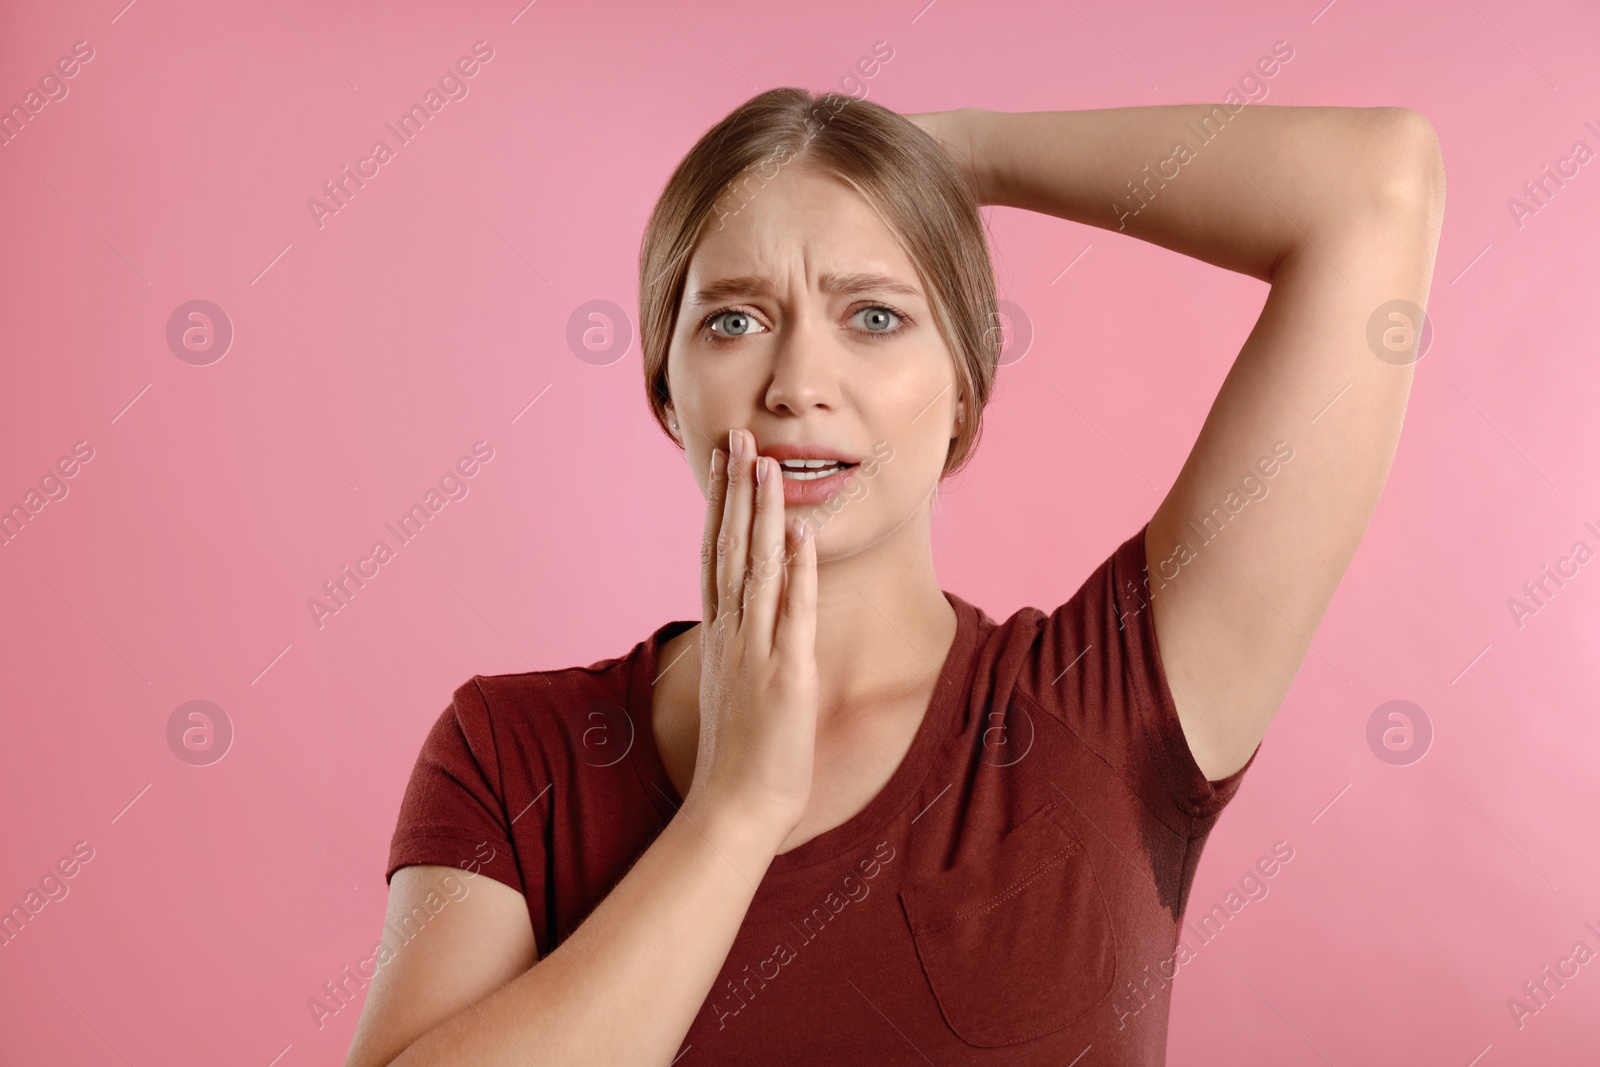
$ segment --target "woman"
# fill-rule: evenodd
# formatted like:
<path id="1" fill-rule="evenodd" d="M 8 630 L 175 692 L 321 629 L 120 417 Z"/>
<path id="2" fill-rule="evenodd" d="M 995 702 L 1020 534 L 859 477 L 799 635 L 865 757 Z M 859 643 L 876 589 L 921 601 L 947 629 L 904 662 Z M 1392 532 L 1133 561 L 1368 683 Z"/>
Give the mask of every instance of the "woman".
<path id="1" fill-rule="evenodd" d="M 1430 123 L 1404 108 L 1180 106 L 1011 114 L 970 109 L 906 117 L 853 98 L 780 89 L 756 96 L 707 133 L 674 172 L 652 216 L 641 254 L 641 324 L 648 399 L 707 496 L 700 622 L 667 622 L 626 655 L 577 669 L 474 678 L 459 688 L 419 756 L 392 845 L 389 920 L 348 1064 L 854 1063 L 1161 1064 L 1173 976 L 1186 957 L 1178 931 L 1204 840 L 1247 769 L 1374 510 L 1400 433 L 1443 210 L 1443 164 Z M 1175 483 L 1152 517 L 1052 613 L 1026 607 L 1000 623 L 937 584 L 929 518 L 939 483 L 971 455 L 998 362 L 994 288 L 979 204 L 1008 205 L 1115 229 L 1271 283 L 1271 292 Z"/>

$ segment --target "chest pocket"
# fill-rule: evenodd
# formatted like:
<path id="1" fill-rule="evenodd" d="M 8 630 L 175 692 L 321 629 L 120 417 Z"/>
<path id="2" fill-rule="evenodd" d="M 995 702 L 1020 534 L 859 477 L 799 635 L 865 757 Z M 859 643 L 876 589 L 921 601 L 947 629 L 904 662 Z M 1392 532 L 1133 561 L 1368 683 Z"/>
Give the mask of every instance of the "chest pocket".
<path id="1" fill-rule="evenodd" d="M 948 1026 L 967 1044 L 995 1048 L 1025 1041 L 1064 1029 L 1109 995 L 1115 978 L 1115 936 L 1105 900 L 1081 841 L 1051 817 L 1052 802 L 1010 831 L 990 856 L 979 857 L 898 892 L 923 969 Z"/>

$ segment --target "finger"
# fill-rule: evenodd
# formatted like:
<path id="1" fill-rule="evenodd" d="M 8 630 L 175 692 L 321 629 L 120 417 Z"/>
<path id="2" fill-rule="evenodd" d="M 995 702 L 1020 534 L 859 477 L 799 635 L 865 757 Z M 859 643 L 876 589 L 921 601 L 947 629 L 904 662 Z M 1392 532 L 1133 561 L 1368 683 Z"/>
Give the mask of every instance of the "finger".
<path id="1" fill-rule="evenodd" d="M 717 622 L 730 636 L 740 631 L 744 578 L 747 565 L 753 506 L 753 469 L 750 439 L 741 429 L 730 430 L 730 454 L 728 459 L 726 500 L 718 540 L 718 587 Z M 731 454 L 735 441 L 742 445 L 745 454 L 737 458 Z"/>
<path id="2" fill-rule="evenodd" d="M 713 447 L 711 456 L 707 489 L 707 513 L 702 545 L 702 621 L 708 626 L 716 620 L 718 602 L 717 591 L 717 545 L 726 494 L 726 455 L 721 449 Z"/>
<path id="3" fill-rule="evenodd" d="M 783 577 L 783 552 L 785 548 L 783 475 L 776 458 L 757 456 L 756 504 L 751 537 L 750 563 L 745 582 L 744 623 L 753 637 L 757 638 L 755 647 L 763 655 L 771 654 L 777 608 Z"/>
<path id="4" fill-rule="evenodd" d="M 786 526 L 787 554 L 790 560 L 786 571 L 784 592 L 777 616 L 774 640 L 774 651 L 781 664 L 797 665 L 814 663 L 817 589 L 815 533 L 801 518 Z M 793 529 L 795 524 L 801 524 L 802 532 L 798 533 Z"/>

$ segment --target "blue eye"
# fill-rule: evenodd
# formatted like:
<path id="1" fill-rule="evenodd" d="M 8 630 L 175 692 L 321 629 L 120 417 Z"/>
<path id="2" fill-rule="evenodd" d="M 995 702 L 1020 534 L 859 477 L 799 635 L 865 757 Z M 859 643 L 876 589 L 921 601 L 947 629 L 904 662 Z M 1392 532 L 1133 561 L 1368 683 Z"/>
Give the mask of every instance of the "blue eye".
<path id="1" fill-rule="evenodd" d="M 874 305 L 863 309 L 857 313 L 867 315 L 868 332 L 877 333 L 887 333 L 894 332 L 887 320 L 891 317 L 897 319 L 901 317 L 899 313 L 890 308 L 880 305 Z M 872 324 L 881 323 L 881 327 Z"/>
<path id="2" fill-rule="evenodd" d="M 724 332 L 719 336 L 732 337 L 742 336 L 754 329 L 754 321 L 748 314 L 735 310 L 716 313 L 707 319 L 708 326 L 720 319 L 726 320 Z"/>

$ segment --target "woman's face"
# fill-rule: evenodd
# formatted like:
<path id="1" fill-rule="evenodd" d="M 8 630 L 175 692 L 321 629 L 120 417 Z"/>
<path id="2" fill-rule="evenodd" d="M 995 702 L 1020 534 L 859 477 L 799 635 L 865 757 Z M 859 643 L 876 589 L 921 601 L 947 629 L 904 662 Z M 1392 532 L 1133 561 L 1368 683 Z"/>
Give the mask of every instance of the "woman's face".
<path id="1" fill-rule="evenodd" d="M 745 185 L 744 199 L 726 196 L 691 257 L 678 319 L 668 352 L 669 413 L 675 416 L 688 461 L 704 494 L 707 490 L 711 448 L 727 449 L 730 428 L 743 428 L 753 435 L 758 455 L 794 445 L 817 445 L 858 464 L 826 501 L 804 500 L 806 481 L 784 476 L 787 518 L 807 517 L 817 537 L 818 559 L 848 557 L 887 535 L 923 510 L 937 485 L 962 413 L 951 354 L 937 328 L 917 271 L 886 226 L 848 183 L 792 163 L 763 185 L 757 176 Z"/>

